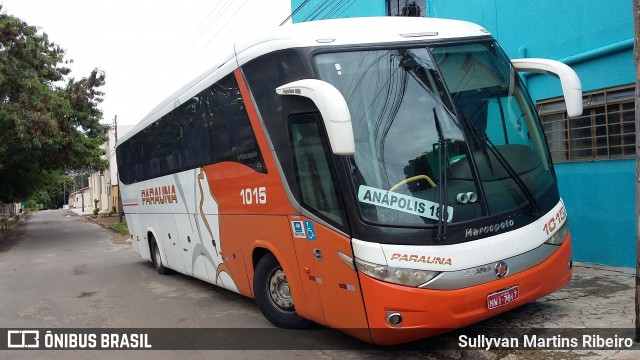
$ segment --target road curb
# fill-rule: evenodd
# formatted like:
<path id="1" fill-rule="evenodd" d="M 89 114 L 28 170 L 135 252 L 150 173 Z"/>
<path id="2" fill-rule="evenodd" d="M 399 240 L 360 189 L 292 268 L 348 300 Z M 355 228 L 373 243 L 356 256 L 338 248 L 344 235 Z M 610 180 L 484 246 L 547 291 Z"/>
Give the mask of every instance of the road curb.
<path id="1" fill-rule="evenodd" d="M 107 224 L 101 222 L 97 220 L 98 219 L 92 216 L 94 215 L 88 215 L 78 214 L 74 212 L 72 212 L 76 215 L 86 220 L 84 221 L 89 221 L 94 223 L 109 231 L 114 235 L 118 237 L 126 238 L 127 239 L 126 243 L 130 243 L 129 236 L 129 234 L 122 234 L 117 231 L 113 229 Z"/>

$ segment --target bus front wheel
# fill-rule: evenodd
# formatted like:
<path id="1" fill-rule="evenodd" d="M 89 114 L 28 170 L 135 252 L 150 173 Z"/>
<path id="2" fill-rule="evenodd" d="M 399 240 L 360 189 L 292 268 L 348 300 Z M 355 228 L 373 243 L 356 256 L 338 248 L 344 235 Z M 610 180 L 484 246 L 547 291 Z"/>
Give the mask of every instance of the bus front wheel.
<path id="1" fill-rule="evenodd" d="M 273 254 L 269 253 L 260 259 L 255 269 L 254 282 L 254 292 L 256 303 L 265 317 L 273 324 L 281 328 L 298 329 L 307 327 L 311 322 L 297 315 L 295 308 L 288 281 L 282 268 Z"/>

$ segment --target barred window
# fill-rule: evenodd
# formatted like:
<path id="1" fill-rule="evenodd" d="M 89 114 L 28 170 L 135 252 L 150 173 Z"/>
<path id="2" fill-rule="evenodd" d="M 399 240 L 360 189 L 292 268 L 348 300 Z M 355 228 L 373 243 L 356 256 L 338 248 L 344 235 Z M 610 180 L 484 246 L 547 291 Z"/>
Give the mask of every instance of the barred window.
<path id="1" fill-rule="evenodd" d="M 583 93 L 583 114 L 578 118 L 568 119 L 563 97 L 539 101 L 536 105 L 549 145 L 550 151 L 554 162 L 580 161 L 598 159 L 626 158 L 635 156 L 635 108 L 634 97 L 635 89 L 633 84 Z"/>
<path id="2" fill-rule="evenodd" d="M 388 16 L 405 16 L 422 17 L 426 16 L 426 0 L 388 0 Z"/>

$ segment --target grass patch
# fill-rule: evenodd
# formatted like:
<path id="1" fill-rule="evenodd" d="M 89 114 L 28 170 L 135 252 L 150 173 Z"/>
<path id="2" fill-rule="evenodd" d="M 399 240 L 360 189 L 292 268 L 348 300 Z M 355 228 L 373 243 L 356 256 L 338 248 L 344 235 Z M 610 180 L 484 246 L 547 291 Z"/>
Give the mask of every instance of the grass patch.
<path id="1" fill-rule="evenodd" d="M 122 222 L 117 222 L 119 223 L 110 224 L 108 227 L 112 230 L 122 235 L 128 235 L 129 233 L 128 229 L 127 224 Z"/>

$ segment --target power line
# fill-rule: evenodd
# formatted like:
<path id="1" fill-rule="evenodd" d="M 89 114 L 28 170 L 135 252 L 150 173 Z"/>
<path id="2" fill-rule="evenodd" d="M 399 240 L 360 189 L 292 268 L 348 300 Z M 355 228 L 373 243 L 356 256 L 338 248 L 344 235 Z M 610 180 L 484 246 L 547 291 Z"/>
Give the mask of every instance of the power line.
<path id="1" fill-rule="evenodd" d="M 338 18 L 353 5 L 356 1 L 357 0 L 347 0 L 345 1 L 341 1 L 338 5 L 334 7 L 333 11 L 332 11 L 325 16 L 324 19 L 331 18 Z M 343 10 L 338 14 L 336 13 L 341 10 L 339 9 L 343 6 Z"/>
<path id="2" fill-rule="evenodd" d="M 338 18 L 352 6 L 356 1 L 357 0 L 353 0 L 353 2 L 352 2 L 342 10 L 343 11 L 339 13 L 336 17 L 338 17 Z"/>
<path id="3" fill-rule="evenodd" d="M 216 15 L 215 17 L 210 20 L 205 29 L 202 35 L 203 36 L 215 25 L 217 21 L 221 19 L 226 12 L 231 8 L 229 7 L 233 4 L 233 0 L 228 0 L 222 8 Z"/>
<path id="4" fill-rule="evenodd" d="M 202 21 L 198 26 L 192 33 L 188 38 L 186 42 L 185 41 L 185 46 L 189 47 L 188 46 L 190 42 L 195 42 L 198 37 L 204 31 L 205 27 L 205 22 L 206 24 L 209 20 L 211 16 L 216 10 L 223 2 L 222 1 L 218 1 L 214 7 Z"/>
<path id="5" fill-rule="evenodd" d="M 335 0 L 330 0 L 332 1 L 321 2 L 316 5 L 307 15 L 303 20 L 304 21 L 312 21 L 318 17 L 322 12 L 322 11 L 335 2 Z"/>
<path id="6" fill-rule="evenodd" d="M 202 48 L 200 52 L 206 48 L 217 36 L 224 28 L 229 22 L 229 21 L 233 19 L 238 12 L 247 4 L 249 0 L 245 0 L 227 20 L 222 25 L 218 30 Z"/>
<path id="7" fill-rule="evenodd" d="M 221 7 L 214 17 L 210 19 L 203 29 L 199 34 L 194 40 L 192 45 L 195 46 L 200 39 L 209 32 L 219 19 L 228 11 L 230 7 L 234 0 L 227 0 Z"/>
<path id="8" fill-rule="evenodd" d="M 280 26 L 284 25 L 287 21 L 291 20 L 293 16 L 299 12 L 310 0 L 304 0 L 286 19 L 280 23 L 279 27 Z"/>
<path id="9" fill-rule="evenodd" d="M 327 10 L 321 19 L 324 19 L 331 18 L 332 13 L 338 8 L 339 8 L 344 5 L 346 1 L 344 0 L 340 0 L 339 2 L 335 4 L 332 8 Z M 328 8 L 328 6 L 326 7 Z"/>
<path id="10" fill-rule="evenodd" d="M 335 17 L 339 17 L 351 7 L 357 0 L 341 0 L 336 3 L 336 0 L 330 0 L 332 1 L 319 2 L 306 14 L 302 21 L 304 22 L 316 20 L 324 13 L 321 19 L 326 19 Z M 311 1 L 309 0 L 305 0 L 279 25 L 281 26 L 291 19 Z"/>

